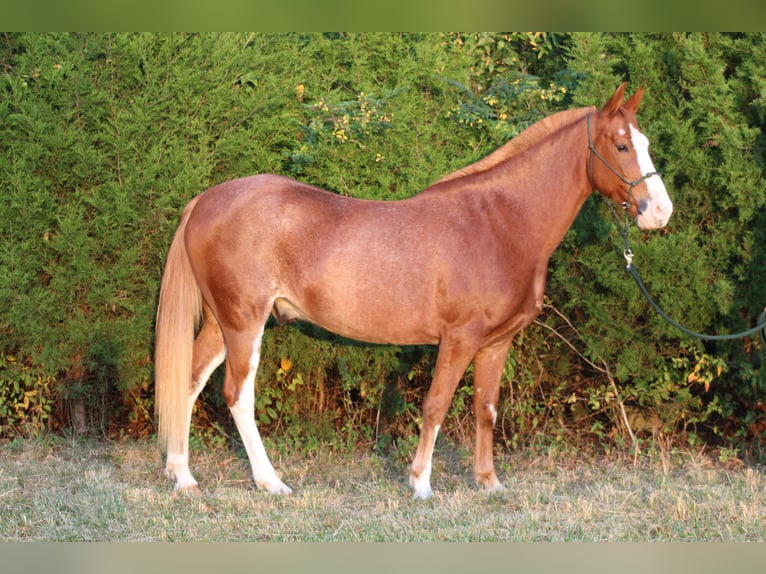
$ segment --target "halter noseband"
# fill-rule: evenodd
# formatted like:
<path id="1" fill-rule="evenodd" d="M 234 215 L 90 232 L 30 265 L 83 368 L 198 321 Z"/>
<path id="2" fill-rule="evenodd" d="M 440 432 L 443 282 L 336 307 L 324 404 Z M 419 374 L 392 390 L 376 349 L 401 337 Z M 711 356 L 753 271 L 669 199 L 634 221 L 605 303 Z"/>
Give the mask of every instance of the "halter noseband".
<path id="1" fill-rule="evenodd" d="M 631 206 L 631 193 L 634 187 L 635 187 L 649 178 L 656 175 L 661 176 L 659 172 L 654 171 L 643 175 L 638 179 L 631 181 L 626 178 L 607 162 L 604 158 L 596 149 L 592 141 L 591 126 L 591 120 L 592 114 L 588 114 L 587 119 L 588 147 L 591 153 L 589 160 L 589 170 L 591 183 L 595 186 L 593 171 L 593 156 L 597 157 L 606 167 L 624 183 L 629 186 L 627 197 L 626 201 L 621 204 L 622 209 L 628 210 Z"/>

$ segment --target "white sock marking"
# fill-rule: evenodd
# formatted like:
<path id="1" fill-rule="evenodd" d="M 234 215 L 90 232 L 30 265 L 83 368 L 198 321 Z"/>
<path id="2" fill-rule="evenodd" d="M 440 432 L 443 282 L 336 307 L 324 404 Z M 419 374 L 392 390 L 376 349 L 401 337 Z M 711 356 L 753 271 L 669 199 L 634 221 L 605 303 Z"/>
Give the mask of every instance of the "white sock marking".
<path id="1" fill-rule="evenodd" d="M 254 416 L 254 383 L 260 357 L 261 335 L 259 335 L 254 342 L 249 371 L 243 383 L 238 400 L 230 409 L 250 460 L 254 480 L 258 488 L 265 490 L 273 494 L 287 495 L 293 492 L 278 478 L 266 452 L 257 427 Z"/>
<path id="2" fill-rule="evenodd" d="M 425 468 L 417 478 L 411 478 L 410 483 L 413 490 L 413 497 L 425 500 L 432 496 L 432 489 L 430 483 L 430 479 L 432 468 L 433 449 L 440 429 L 440 425 L 436 425 L 434 429 L 434 437 L 433 442 Z"/>
<path id="3" fill-rule="evenodd" d="M 191 425 L 192 410 L 195 402 L 212 373 L 221 363 L 225 357 L 225 350 L 216 356 L 206 368 L 196 382 L 196 386 L 189 395 L 185 435 L 185 441 L 182 453 L 168 453 L 165 468 L 165 474 L 170 478 L 174 478 L 176 480 L 174 489 L 177 491 L 194 487 L 198 484 L 191 472 L 189 466 L 189 448 L 188 444 Z"/>

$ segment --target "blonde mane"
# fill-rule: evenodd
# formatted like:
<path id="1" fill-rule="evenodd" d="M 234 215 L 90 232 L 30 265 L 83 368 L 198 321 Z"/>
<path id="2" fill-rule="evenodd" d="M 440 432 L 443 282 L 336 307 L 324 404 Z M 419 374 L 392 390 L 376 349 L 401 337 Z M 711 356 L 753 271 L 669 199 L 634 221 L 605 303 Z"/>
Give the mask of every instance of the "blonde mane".
<path id="1" fill-rule="evenodd" d="M 595 112 L 596 107 L 586 107 L 562 111 L 551 115 L 537 122 L 528 128 L 492 153 L 483 158 L 440 179 L 435 184 L 486 171 L 496 166 L 507 159 L 527 149 L 552 133 L 583 118 L 589 114 Z"/>

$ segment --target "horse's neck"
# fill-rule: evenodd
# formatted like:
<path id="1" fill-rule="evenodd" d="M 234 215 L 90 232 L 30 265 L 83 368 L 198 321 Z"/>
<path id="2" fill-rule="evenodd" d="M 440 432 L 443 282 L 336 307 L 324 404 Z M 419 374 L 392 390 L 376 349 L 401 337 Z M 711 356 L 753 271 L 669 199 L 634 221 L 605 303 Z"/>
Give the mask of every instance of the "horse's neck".
<path id="1" fill-rule="evenodd" d="M 524 204 L 528 212 L 528 220 L 546 240 L 546 247 L 551 253 L 561 241 L 573 223 L 584 203 L 593 190 L 584 165 L 587 160 L 587 145 L 583 142 L 581 147 L 576 148 L 572 154 L 572 147 L 564 155 L 553 146 L 539 157 L 535 159 L 535 165 L 540 167 L 534 170 L 540 179 L 527 186 L 524 191 L 528 196 Z"/>
<path id="2" fill-rule="evenodd" d="M 493 174 L 486 173 L 484 186 L 486 193 L 495 194 L 498 203 L 504 205 L 506 209 L 498 209 L 495 216 L 501 218 L 506 217 L 524 229 L 508 229 L 509 234 L 523 234 L 527 245 L 538 251 L 541 257 L 548 257 L 563 239 L 591 191 L 591 187 L 585 167 L 587 159 L 587 145 L 582 134 L 584 127 L 578 122 L 563 129 L 551 140 L 532 147 L 492 170 Z"/>

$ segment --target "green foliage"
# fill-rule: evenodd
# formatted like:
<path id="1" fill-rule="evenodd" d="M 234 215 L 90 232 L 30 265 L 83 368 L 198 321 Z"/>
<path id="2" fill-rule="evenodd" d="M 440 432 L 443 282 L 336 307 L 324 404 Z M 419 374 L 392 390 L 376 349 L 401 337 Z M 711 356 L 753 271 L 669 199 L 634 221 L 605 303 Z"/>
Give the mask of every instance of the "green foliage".
<path id="1" fill-rule="evenodd" d="M 621 81 L 647 88 L 639 117 L 676 208 L 668 230 L 646 234 L 630 229 L 636 264 L 655 298 L 677 320 L 698 331 L 725 332 L 749 326 L 766 303 L 766 217 L 763 172 L 766 79 L 766 41 L 761 34 L 446 33 L 429 34 L 6 34 L 0 50 L 0 171 L 4 200 L 0 206 L 0 358 L 0 435 L 67 425 L 68 404 L 82 400 L 110 434 L 144 434 L 151 431 L 151 354 L 156 297 L 164 256 L 184 203 L 217 182 L 257 172 L 284 173 L 348 196 L 381 199 L 407 198 L 444 174 L 482 157 L 538 119 L 566 107 L 601 104 Z M 603 444 L 626 439 L 620 412 L 627 411 L 639 434 L 657 432 L 681 441 L 707 441 L 743 452 L 764 440 L 766 382 L 757 339 L 710 345 L 684 338 L 652 313 L 622 269 L 619 236 L 601 198 L 590 199 L 551 261 L 544 328 L 531 327 L 517 342 L 507 364 L 497 433 L 511 449 L 537 442 L 591 441 Z M 295 445 L 370 443 L 407 450 L 417 434 L 420 406 L 433 369 L 434 349 L 358 345 L 302 325 L 267 329 L 258 380 L 257 417 L 265 431 L 283 434 Z M 232 430 L 217 374 L 196 410 L 197 440 L 210 441 L 206 429 Z M 472 438 L 470 370 L 443 427 L 463 442 Z"/>
<path id="2" fill-rule="evenodd" d="M 757 248 L 766 197 L 763 179 L 761 120 L 754 112 L 754 96 L 758 95 L 765 38 L 761 35 L 698 34 L 576 34 L 572 37 L 569 64 L 582 78 L 574 100 L 580 104 L 602 101 L 616 83 L 627 79 L 633 88 L 643 84 L 647 91 L 638 118 L 652 143 L 656 164 L 673 199 L 676 211 L 666 232 L 651 234 L 630 233 L 636 264 L 654 297 L 676 320 L 697 331 L 725 333 L 751 326 L 766 301 L 764 282 L 757 283 L 762 251 Z M 588 342 L 587 354 L 593 359 L 613 363 L 625 401 L 656 412 L 665 426 L 688 431 L 691 421 L 699 434 L 717 434 L 731 409 L 722 408 L 728 385 L 741 386 L 741 365 L 749 365 L 758 352 L 756 340 L 704 345 L 681 335 L 655 315 L 638 294 L 628 275 L 620 272 L 619 241 L 603 242 L 603 232 L 585 230 L 610 223 L 606 212 L 587 211 L 588 220 L 581 216 L 553 260 L 552 299 L 562 302 L 562 310 L 573 316 Z M 727 367 L 708 382 L 713 387 L 701 389 L 695 381 L 671 375 L 692 364 L 698 365 L 701 357 L 713 365 L 725 360 Z"/>
<path id="3" fill-rule="evenodd" d="M 447 80 L 464 93 L 455 109 L 448 112 L 448 116 L 455 120 L 462 132 L 480 140 L 487 138 L 493 147 L 497 147 L 547 115 L 564 107 L 570 100 L 569 94 L 576 84 L 576 77 L 568 71 L 555 68 L 561 61 L 563 39 L 558 34 L 536 33 L 496 33 L 446 34 L 449 51 L 468 54 L 472 60 L 469 87 Z"/>
<path id="4" fill-rule="evenodd" d="M 388 101 L 396 95 L 395 91 L 379 97 L 361 92 L 352 100 L 336 102 L 329 102 L 321 98 L 315 103 L 305 105 L 309 121 L 298 138 L 303 142 L 290 156 L 289 162 L 285 167 L 287 173 L 296 177 L 303 175 L 306 166 L 314 163 L 315 156 L 321 153 L 321 145 L 339 145 L 348 144 L 353 145 L 364 151 L 368 151 L 370 144 L 376 145 L 382 132 L 391 127 L 391 121 L 385 112 Z M 381 151 L 370 150 L 368 155 L 373 156 L 376 163 L 385 161 L 385 157 Z M 303 99 L 304 85 L 299 85 L 297 90 L 299 99 Z"/>
<path id="5" fill-rule="evenodd" d="M 521 73 L 509 73 L 504 77 L 496 78 L 488 88 L 479 97 L 467 92 L 466 101 L 461 101 L 455 110 L 447 114 L 454 119 L 459 127 L 472 131 L 488 130 L 502 142 L 514 137 L 556 109 L 566 99 L 567 87 L 552 82 L 546 87 L 542 86 L 539 78 Z"/>
<path id="6" fill-rule="evenodd" d="M 0 436 L 13 436 L 17 434 L 25 436 L 35 436 L 46 430 L 55 403 L 52 378 L 44 374 L 41 369 L 25 364 L 20 364 L 15 357 L 0 353 Z"/>

